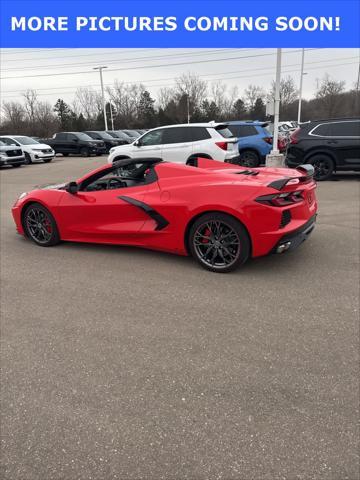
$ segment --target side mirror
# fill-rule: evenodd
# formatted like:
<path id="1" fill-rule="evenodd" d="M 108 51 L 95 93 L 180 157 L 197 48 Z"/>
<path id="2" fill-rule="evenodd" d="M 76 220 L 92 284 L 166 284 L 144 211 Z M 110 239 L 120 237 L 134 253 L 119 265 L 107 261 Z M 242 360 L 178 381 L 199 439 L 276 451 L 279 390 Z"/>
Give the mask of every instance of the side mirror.
<path id="1" fill-rule="evenodd" d="M 73 181 L 66 184 L 65 189 L 68 193 L 72 194 L 76 194 L 78 192 L 79 188 L 78 184 L 75 182 Z"/>
<path id="2" fill-rule="evenodd" d="M 134 142 L 134 146 L 140 147 L 141 145 L 141 144 L 139 140 L 137 140 Z"/>
<path id="3" fill-rule="evenodd" d="M 79 142 L 79 139 L 78 138 L 74 138 L 73 141 L 75 142 Z"/>

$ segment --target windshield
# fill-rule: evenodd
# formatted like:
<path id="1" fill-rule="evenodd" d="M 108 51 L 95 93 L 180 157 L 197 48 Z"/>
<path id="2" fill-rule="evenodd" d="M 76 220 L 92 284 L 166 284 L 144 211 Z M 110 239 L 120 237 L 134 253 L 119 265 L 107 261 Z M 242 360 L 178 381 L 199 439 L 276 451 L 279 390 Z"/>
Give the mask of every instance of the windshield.
<path id="1" fill-rule="evenodd" d="M 18 136 L 13 138 L 18 142 L 23 145 L 27 145 L 38 144 L 40 143 L 32 138 L 25 136 Z"/>
<path id="2" fill-rule="evenodd" d="M 2 141 L 3 145 L 12 146 L 18 146 L 18 145 L 15 141 L 15 140 L 8 138 L 4 138 L 6 137 L 2 138 L 1 139 L 1 143 Z"/>
<path id="3" fill-rule="evenodd" d="M 129 136 L 138 137 L 139 135 L 139 133 L 137 131 L 133 130 L 124 130 L 125 133 L 131 135 Z"/>
<path id="4" fill-rule="evenodd" d="M 121 139 L 128 140 L 131 138 L 123 132 L 121 131 L 116 131 L 114 132 L 117 137 Z"/>
<path id="5" fill-rule="evenodd" d="M 106 132 L 95 132 L 103 139 L 109 139 L 113 140 L 113 137 Z"/>
<path id="6" fill-rule="evenodd" d="M 76 133 L 75 135 L 81 140 L 87 141 L 91 140 L 89 141 L 93 140 L 89 135 L 82 133 Z"/>

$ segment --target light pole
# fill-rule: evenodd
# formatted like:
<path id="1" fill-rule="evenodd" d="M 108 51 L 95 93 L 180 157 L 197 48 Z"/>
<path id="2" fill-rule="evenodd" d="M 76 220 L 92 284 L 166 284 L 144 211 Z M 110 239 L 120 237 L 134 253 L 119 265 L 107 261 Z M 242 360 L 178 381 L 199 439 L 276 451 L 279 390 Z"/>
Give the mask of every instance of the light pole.
<path id="1" fill-rule="evenodd" d="M 108 128 L 106 111 L 105 95 L 104 92 L 103 75 L 102 73 L 103 69 L 109 68 L 106 66 L 98 66 L 100 67 L 96 67 L 92 68 L 95 70 L 99 70 L 100 74 L 100 79 L 102 95 L 103 110 L 104 118 L 105 129 L 107 132 Z"/>
<path id="2" fill-rule="evenodd" d="M 190 103 L 189 94 L 187 94 L 187 122 L 189 125 L 190 121 Z"/>
<path id="3" fill-rule="evenodd" d="M 299 125 L 301 121 L 301 117 L 302 97 L 303 84 L 304 70 L 304 62 L 305 54 L 305 50 L 303 47 L 302 52 L 301 70 L 300 77 L 299 95 L 298 112 L 298 116 L 297 121 Z"/>
<path id="4" fill-rule="evenodd" d="M 279 167 L 284 166 L 284 156 L 279 152 L 278 147 L 278 128 L 279 120 L 280 98 L 281 67 L 282 49 L 278 48 L 277 51 L 276 74 L 275 88 L 274 109 L 274 122 L 273 143 L 271 152 L 267 155 L 266 160 L 266 166 Z"/>
<path id="5" fill-rule="evenodd" d="M 110 112 L 111 123 L 112 127 L 112 131 L 114 131 L 114 125 L 113 116 L 112 105 L 111 100 L 109 100 Z"/>

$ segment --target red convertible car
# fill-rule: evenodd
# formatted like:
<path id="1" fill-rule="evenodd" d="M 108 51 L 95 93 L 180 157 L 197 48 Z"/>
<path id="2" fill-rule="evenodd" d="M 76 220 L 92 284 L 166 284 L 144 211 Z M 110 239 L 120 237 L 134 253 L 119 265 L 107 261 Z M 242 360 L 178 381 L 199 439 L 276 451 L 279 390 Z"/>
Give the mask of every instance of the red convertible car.
<path id="1" fill-rule="evenodd" d="M 41 246 L 51 246 L 63 241 L 129 245 L 170 252 L 181 255 L 191 255 L 204 267 L 215 272 L 228 272 L 244 263 L 248 258 L 283 252 L 295 248 L 306 239 L 315 226 L 317 206 L 312 166 L 304 165 L 295 170 L 284 168 L 246 168 L 212 160 L 199 158 L 191 165 L 168 163 L 156 158 L 119 160 L 110 165 L 103 166 L 79 179 L 66 184 L 42 186 L 20 196 L 12 210 L 18 232 Z"/>

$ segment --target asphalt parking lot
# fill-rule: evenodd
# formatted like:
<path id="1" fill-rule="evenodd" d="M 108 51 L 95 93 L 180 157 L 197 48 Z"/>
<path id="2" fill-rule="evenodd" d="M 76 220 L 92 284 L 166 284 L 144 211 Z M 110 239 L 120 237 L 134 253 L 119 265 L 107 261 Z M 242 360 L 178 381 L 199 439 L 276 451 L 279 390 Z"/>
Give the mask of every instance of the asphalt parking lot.
<path id="1" fill-rule="evenodd" d="M 19 194 L 37 184 L 70 180 L 105 162 L 105 158 L 58 157 L 53 163 L 1 170 L 1 255 L 2 479 L 7 480 L 209 479 L 272 480 L 315 479 L 352 480 L 359 479 L 359 299 L 359 175 L 343 175 L 318 185 L 320 208 L 317 228 L 310 239 L 296 252 L 251 261 L 234 274 L 220 275 L 204 271 L 191 259 L 136 249 L 67 243 L 53 248 L 40 248 L 17 235 L 9 209 Z"/>

